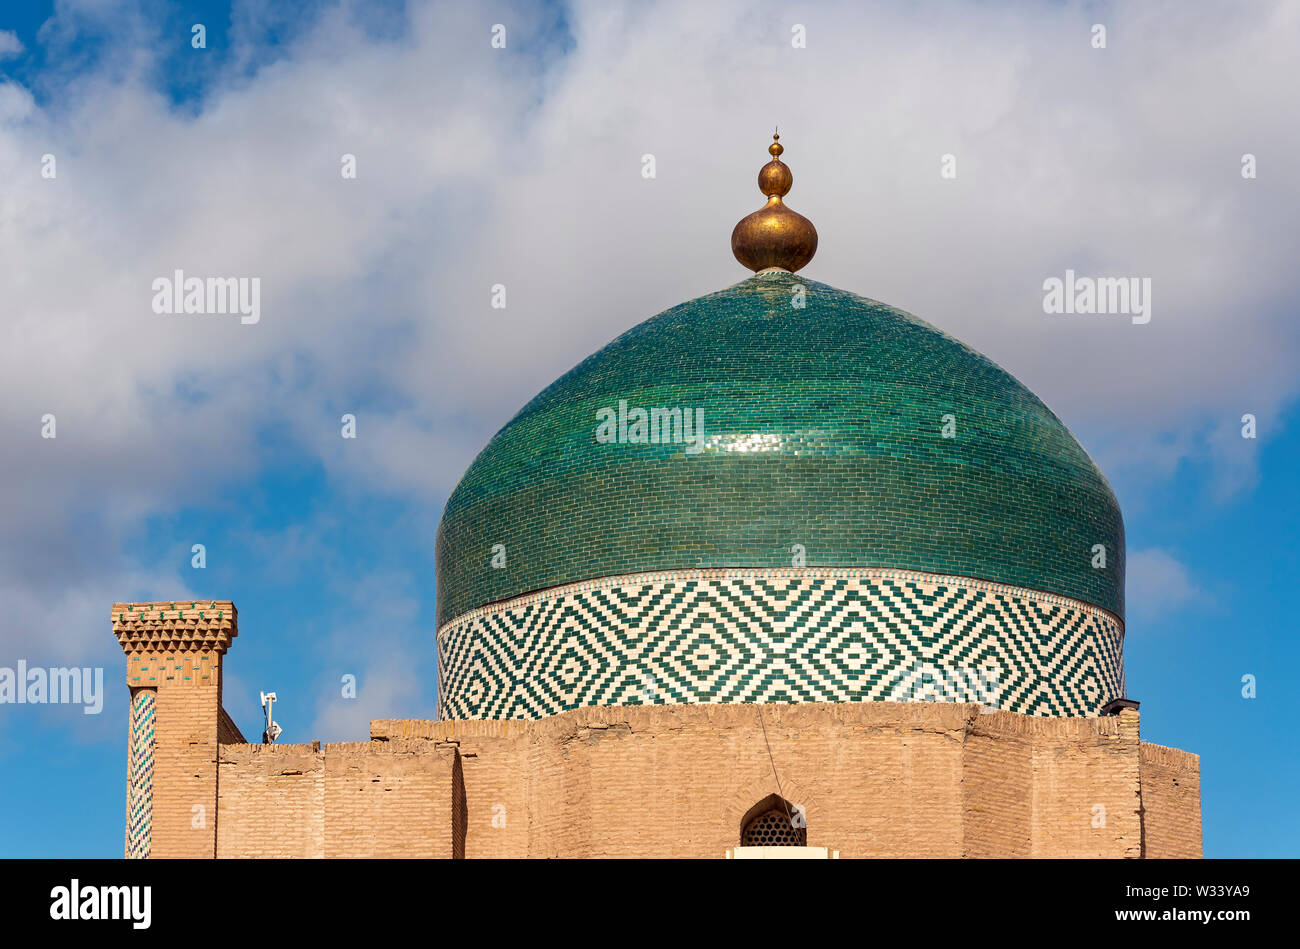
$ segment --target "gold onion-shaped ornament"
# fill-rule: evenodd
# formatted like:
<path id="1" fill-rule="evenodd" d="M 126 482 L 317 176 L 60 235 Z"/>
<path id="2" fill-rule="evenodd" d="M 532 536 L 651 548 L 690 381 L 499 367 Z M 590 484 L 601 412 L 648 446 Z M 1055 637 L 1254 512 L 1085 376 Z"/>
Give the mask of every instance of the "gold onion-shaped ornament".
<path id="1" fill-rule="evenodd" d="M 817 246 L 817 232 L 811 221 L 785 206 L 782 199 L 791 189 L 793 178 L 791 171 L 779 158 L 785 149 L 779 143 L 779 134 L 775 134 L 768 150 L 773 159 L 759 171 L 758 182 L 761 192 L 769 198 L 764 207 L 742 219 L 734 228 L 731 240 L 733 254 L 742 265 L 756 272 L 774 268 L 794 272 L 805 266 L 814 256 Z"/>

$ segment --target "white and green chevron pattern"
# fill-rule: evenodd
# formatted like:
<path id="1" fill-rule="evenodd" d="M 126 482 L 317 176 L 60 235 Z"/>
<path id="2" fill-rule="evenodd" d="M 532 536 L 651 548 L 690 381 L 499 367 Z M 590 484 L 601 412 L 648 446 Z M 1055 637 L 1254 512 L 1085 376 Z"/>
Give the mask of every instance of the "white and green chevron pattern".
<path id="1" fill-rule="evenodd" d="M 614 577 L 550 589 L 472 611 L 445 625 L 438 633 L 439 715 L 445 719 L 537 719 L 576 707 L 639 704 L 901 701 L 972 701 L 1038 716 L 1095 716 L 1103 704 L 1124 694 L 1122 621 L 1104 610 L 1062 596 L 959 577 L 879 569 L 794 568 L 696 570 Z"/>

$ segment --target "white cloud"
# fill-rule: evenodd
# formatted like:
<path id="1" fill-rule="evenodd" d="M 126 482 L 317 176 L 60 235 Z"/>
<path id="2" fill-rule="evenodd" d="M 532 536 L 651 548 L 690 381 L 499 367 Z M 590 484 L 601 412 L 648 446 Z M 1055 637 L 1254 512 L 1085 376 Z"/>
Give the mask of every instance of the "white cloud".
<path id="1" fill-rule="evenodd" d="M 370 722 L 377 719 L 396 718 L 435 719 L 436 715 L 430 692 L 421 688 L 433 667 L 431 647 L 424 660 L 418 665 L 400 656 L 392 655 L 379 667 L 371 667 L 357 679 L 357 693 L 354 699 L 342 698 L 340 685 L 334 698 L 318 705 L 316 716 L 307 730 L 298 732 L 297 741 L 368 741 Z"/>
<path id="2" fill-rule="evenodd" d="M 405 574 L 370 573 L 353 579 L 350 590 L 353 603 L 334 629 L 320 641 L 327 671 L 311 727 L 311 739 L 366 741 L 369 737 L 369 721 L 380 718 L 435 718 L 432 655 L 434 647 L 432 635 L 418 624 L 419 602 L 413 591 L 415 579 Z M 342 677 L 351 675 L 356 694 L 344 696 Z M 414 663 L 409 656 L 426 657 Z"/>
<path id="3" fill-rule="evenodd" d="M 15 57 L 21 54 L 26 48 L 15 32 L 6 30 L 0 30 L 0 60 Z"/>
<path id="4" fill-rule="evenodd" d="M 1185 565 L 1169 552 L 1159 547 L 1141 550 L 1129 551 L 1127 559 L 1127 601 L 1132 612 L 1143 619 L 1162 619 L 1174 612 L 1199 604 L 1208 604 L 1212 598 L 1194 583 Z"/>
<path id="5" fill-rule="evenodd" d="M 331 475 L 435 507 L 488 437 L 541 388 L 612 337 L 663 308 L 743 279 L 727 245 L 733 223 L 761 203 L 754 181 L 772 124 L 780 123 L 796 183 L 788 201 L 819 226 L 821 246 L 807 276 L 907 308 L 984 351 L 1028 383 L 1073 427 L 1107 434 L 1100 460 L 1147 451 L 1155 479 L 1191 452 L 1218 464 L 1206 433 L 1249 410 L 1266 418 L 1296 396 L 1293 270 L 1300 185 L 1285 164 L 1300 148 L 1295 57 L 1300 14 L 1292 4 L 1229 7 L 1169 2 L 1106 11 L 1111 48 L 1090 49 L 1091 7 L 823 4 L 803 14 L 809 48 L 791 49 L 785 5 L 666 3 L 620 7 L 587 2 L 569 10 L 570 54 L 547 60 L 557 26 L 531 3 L 492 16 L 510 27 L 507 50 L 490 49 L 489 22 L 461 5 L 413 6 L 409 36 L 382 41 L 358 26 L 357 8 L 332 8 L 258 72 L 217 76 L 196 115 L 176 108 L 147 82 L 158 53 L 140 18 L 121 17 L 117 56 L 39 104 L 19 86 L 0 87 L 0 286 L 7 343 L 0 351 L 0 570 L 27 604 L 16 621 L 64 637 L 94 601 L 106 632 L 107 603 L 152 586 L 122 553 L 122 541 L 151 514 L 207 502 L 267 460 L 261 429 L 319 455 Z M 1045 317 L 1040 282 L 1065 270 L 1153 277 L 1154 319 L 1144 328 L 1120 319 Z M 191 274 L 261 277 L 263 321 L 152 314 L 150 281 L 179 267 Z M 338 416 L 365 400 L 355 445 L 338 438 Z M 1259 155 L 1260 180 L 1242 181 L 1237 164 L 1243 151 Z M 939 156 L 958 155 L 958 180 L 939 179 Z M 488 307 L 491 285 L 508 284 L 509 309 Z M 56 413 L 59 439 L 41 440 L 39 418 Z M 342 154 L 358 156 L 359 179 L 339 177 Z M 656 154 L 658 178 L 641 178 L 640 155 Z M 55 154 L 59 177 L 42 180 L 40 157 Z M 41 35 L 67 38 L 56 16 Z M 233 61 L 262 61 L 246 48 Z"/>

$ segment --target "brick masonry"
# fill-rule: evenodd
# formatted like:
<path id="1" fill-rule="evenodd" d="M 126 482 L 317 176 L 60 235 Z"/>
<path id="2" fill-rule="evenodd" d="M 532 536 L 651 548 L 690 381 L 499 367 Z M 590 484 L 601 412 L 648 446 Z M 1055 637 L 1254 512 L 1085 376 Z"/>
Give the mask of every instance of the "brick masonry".
<path id="1" fill-rule="evenodd" d="M 1200 777 L 1198 757 L 1185 751 L 1147 743 L 1141 744 L 1140 769 L 1142 790 L 1144 855 L 1148 857 L 1175 857 L 1200 854 L 1202 835 L 1200 805 Z"/>
<path id="2" fill-rule="evenodd" d="M 956 703 L 694 704 L 580 708 L 534 721 L 375 720 L 369 742 L 264 746 L 244 743 L 220 706 L 221 659 L 236 631 L 234 606 L 220 603 L 220 619 L 194 605 L 116 604 L 113 629 L 127 652 L 128 684 L 157 690 L 150 856 L 289 857 L 721 857 L 740 840 L 742 820 L 774 793 L 806 814 L 808 845 L 838 850 L 843 857 L 1010 856 L 1200 856 L 1199 758 L 1189 753 L 1140 743 L 1137 712 L 1101 718 L 1038 717 Z"/>
<path id="3" fill-rule="evenodd" d="M 454 746 L 425 740 L 311 745 L 221 745 L 221 800 L 218 815 L 218 857 L 452 857 L 453 820 L 452 815 Z"/>
<path id="4" fill-rule="evenodd" d="M 721 857 L 739 842 L 742 817 L 764 798 L 779 793 L 806 813 L 808 845 L 838 849 L 843 857 L 1140 857 L 1201 855 L 1196 756 L 1159 748 L 1161 772 L 1151 793 L 1143 789 L 1150 777 L 1134 711 L 1102 719 L 1043 719 L 962 704 L 873 703 L 866 705 L 681 706 L 579 709 L 536 722 L 375 720 L 370 743 L 276 746 L 222 745 L 219 856 L 592 857 Z M 1168 793 L 1176 780 L 1185 793 L 1179 800 Z"/>

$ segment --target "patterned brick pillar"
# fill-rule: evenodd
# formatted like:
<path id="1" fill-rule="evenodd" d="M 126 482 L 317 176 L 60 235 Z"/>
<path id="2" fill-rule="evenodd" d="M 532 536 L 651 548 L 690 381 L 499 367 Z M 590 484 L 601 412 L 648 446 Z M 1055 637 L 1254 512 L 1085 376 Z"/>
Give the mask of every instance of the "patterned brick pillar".
<path id="1" fill-rule="evenodd" d="M 125 857 L 134 859 L 150 857 L 156 703 L 157 694 L 155 688 L 132 689 L 129 740 L 128 769 L 128 795 Z"/>
<path id="2" fill-rule="evenodd" d="M 126 851 L 128 857 L 214 857 L 216 853 L 218 746 L 222 731 L 221 684 L 222 657 L 237 633 L 236 611 L 230 601 L 115 603 L 112 610 L 113 630 L 127 657 L 127 683 L 132 693 L 128 770 Z"/>

